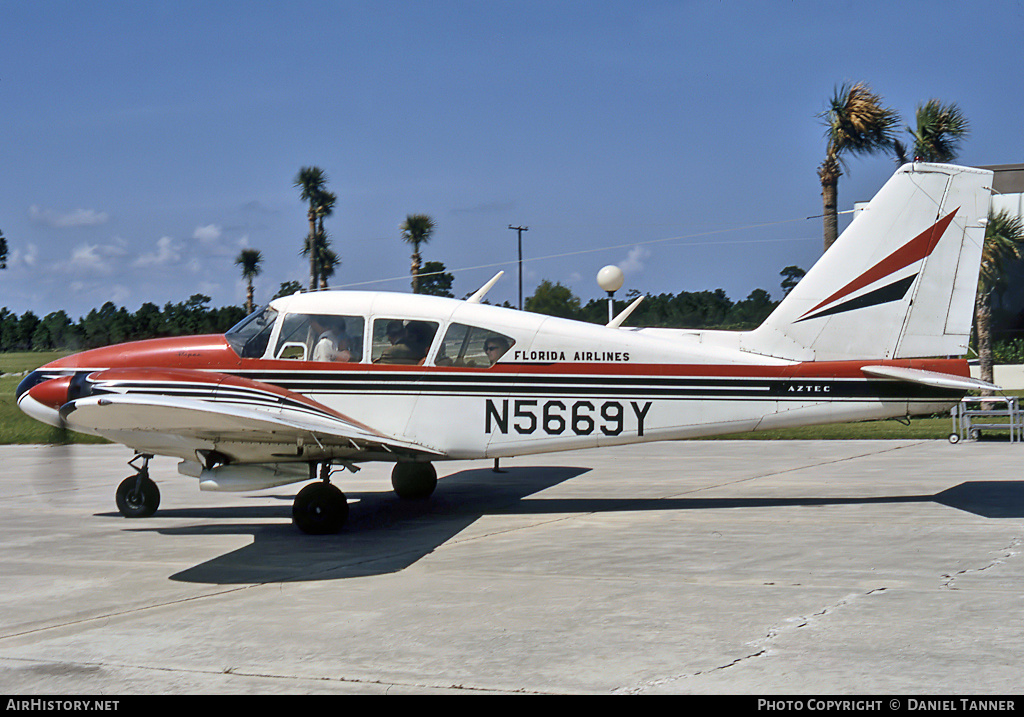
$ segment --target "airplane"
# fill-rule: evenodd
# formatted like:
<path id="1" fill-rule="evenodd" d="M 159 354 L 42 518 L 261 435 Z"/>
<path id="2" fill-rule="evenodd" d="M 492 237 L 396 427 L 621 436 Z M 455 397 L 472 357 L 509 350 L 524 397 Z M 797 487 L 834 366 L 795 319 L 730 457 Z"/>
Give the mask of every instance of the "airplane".
<path id="1" fill-rule="evenodd" d="M 333 474 L 369 461 L 393 462 L 392 485 L 398 496 L 412 500 L 428 499 L 437 486 L 436 462 L 504 457 L 837 422 L 906 417 L 947 410 L 970 390 L 998 387 L 971 378 L 964 355 L 969 339 L 992 181 L 989 171 L 943 164 L 911 163 L 899 168 L 829 249 L 757 329 L 746 331 L 629 328 L 622 325 L 640 298 L 604 326 L 489 305 L 481 301 L 500 274 L 466 300 L 398 293 L 330 290 L 280 297 L 221 335 L 152 339 L 89 350 L 52 361 L 26 376 L 17 389 L 18 407 L 36 420 L 121 443 L 136 452 L 129 464 L 137 471 L 118 486 L 115 501 L 124 517 L 145 517 L 156 513 L 161 495 L 147 468 L 154 455 L 176 457 L 179 473 L 198 479 L 200 490 L 249 491 L 308 481 L 293 502 L 293 523 L 306 534 L 340 532 L 349 514 L 345 494 L 331 482 Z"/>

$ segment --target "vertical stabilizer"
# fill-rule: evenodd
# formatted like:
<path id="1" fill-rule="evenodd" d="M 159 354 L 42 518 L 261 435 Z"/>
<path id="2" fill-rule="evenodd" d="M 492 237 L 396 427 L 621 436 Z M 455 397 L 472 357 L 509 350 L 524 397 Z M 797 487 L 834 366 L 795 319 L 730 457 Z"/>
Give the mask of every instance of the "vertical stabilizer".
<path id="1" fill-rule="evenodd" d="M 891 359 L 965 354 L 970 334 L 986 220 L 991 199 L 991 172 L 950 165 L 916 163 L 902 166 L 759 328 L 742 336 L 741 349 L 796 361 L 861 359 Z"/>

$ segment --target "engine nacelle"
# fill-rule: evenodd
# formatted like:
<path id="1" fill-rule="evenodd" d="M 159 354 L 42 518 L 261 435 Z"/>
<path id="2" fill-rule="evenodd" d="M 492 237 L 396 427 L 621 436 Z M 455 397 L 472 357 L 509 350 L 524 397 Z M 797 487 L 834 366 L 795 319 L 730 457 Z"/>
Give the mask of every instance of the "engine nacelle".
<path id="1" fill-rule="evenodd" d="M 193 461 L 183 461 L 178 464 L 179 473 L 198 478 L 200 489 L 204 491 L 239 492 L 264 489 L 309 480 L 309 470 L 306 464 L 299 463 L 223 465 L 208 469 Z"/>

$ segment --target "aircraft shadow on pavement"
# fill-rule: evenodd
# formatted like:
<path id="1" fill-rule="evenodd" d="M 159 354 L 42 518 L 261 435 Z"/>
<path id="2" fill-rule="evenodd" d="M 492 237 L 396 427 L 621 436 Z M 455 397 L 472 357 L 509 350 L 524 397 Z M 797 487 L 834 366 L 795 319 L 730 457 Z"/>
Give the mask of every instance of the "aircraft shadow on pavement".
<path id="1" fill-rule="evenodd" d="M 393 492 L 346 492 L 351 501 L 348 524 L 338 535 L 314 536 L 301 533 L 291 524 L 291 496 L 281 496 L 281 506 L 202 509 L 161 510 L 156 517 L 216 519 L 259 518 L 281 518 L 281 524 L 225 522 L 176 528 L 154 528 L 163 535 L 252 534 L 252 544 L 171 576 L 176 581 L 222 584 L 309 581 L 369 576 L 399 571 L 421 559 L 486 514 L 518 514 L 521 499 L 587 472 L 590 468 L 568 467 L 505 468 L 500 474 L 487 469 L 465 470 L 440 479 L 437 491 L 428 501 L 400 500 Z"/>
<path id="2" fill-rule="evenodd" d="M 298 532 L 290 522 L 290 505 L 249 508 L 184 509 L 160 511 L 160 517 L 209 518 L 281 517 L 281 524 L 223 523 L 174 528 L 155 528 L 163 535 L 252 534 L 253 543 L 171 576 L 175 581 L 226 584 L 328 580 L 377 575 L 400 571 L 434 550 L 484 515 L 540 515 L 544 514 L 703 510 L 709 509 L 926 503 L 936 503 L 989 518 L 1024 518 L 1024 481 L 969 481 L 933 495 L 846 497 L 737 498 L 525 498 L 591 470 L 577 467 L 510 468 L 498 475 L 487 469 L 465 470 L 442 479 L 434 496 L 428 501 L 403 501 L 390 492 L 353 493 L 349 523 L 339 535 L 311 536 Z"/>

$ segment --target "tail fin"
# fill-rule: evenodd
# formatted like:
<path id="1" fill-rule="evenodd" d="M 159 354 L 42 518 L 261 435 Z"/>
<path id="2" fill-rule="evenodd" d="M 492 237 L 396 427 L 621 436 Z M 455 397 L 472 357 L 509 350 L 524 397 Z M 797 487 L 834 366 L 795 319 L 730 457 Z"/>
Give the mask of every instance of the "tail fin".
<path id="1" fill-rule="evenodd" d="M 895 359 L 965 354 L 971 329 L 986 218 L 991 200 L 991 171 L 947 165 L 917 163 L 902 166 L 759 328 L 741 336 L 742 350 L 798 361 L 860 359 Z"/>

